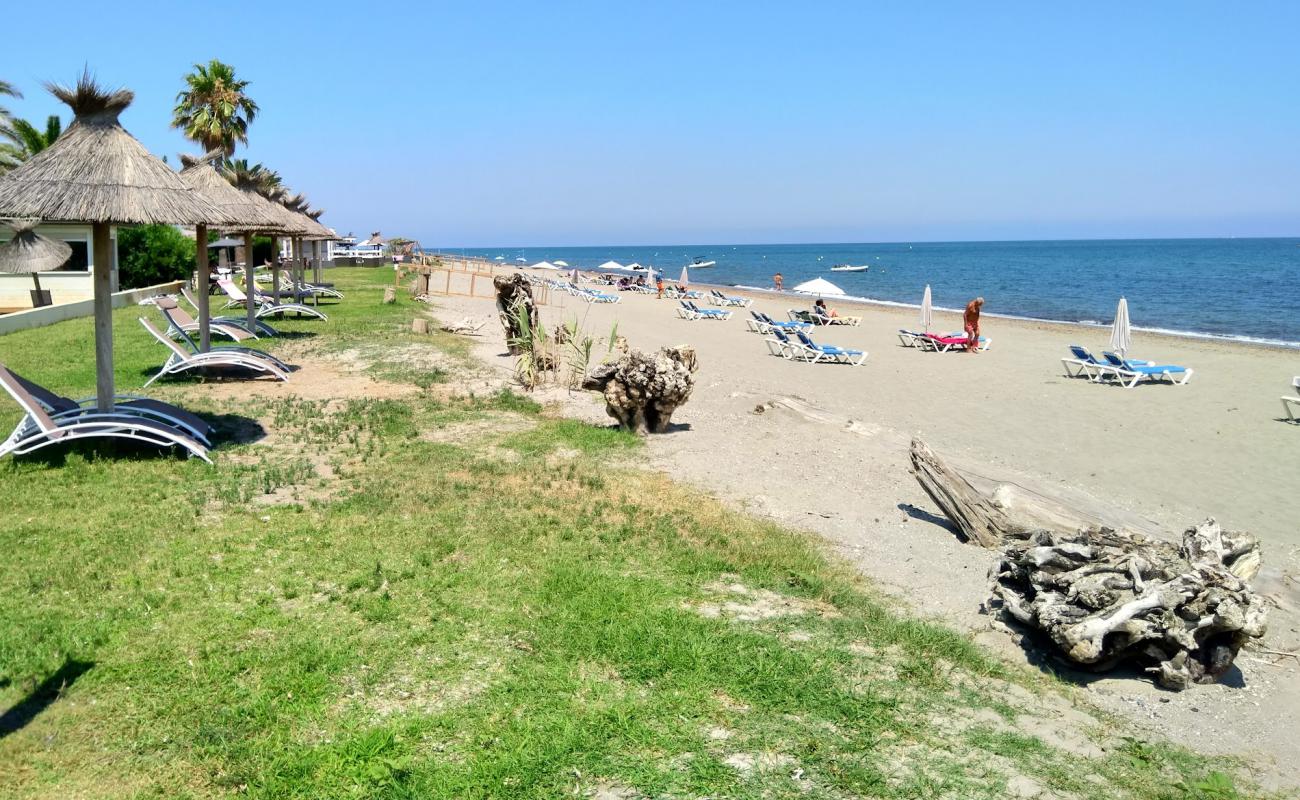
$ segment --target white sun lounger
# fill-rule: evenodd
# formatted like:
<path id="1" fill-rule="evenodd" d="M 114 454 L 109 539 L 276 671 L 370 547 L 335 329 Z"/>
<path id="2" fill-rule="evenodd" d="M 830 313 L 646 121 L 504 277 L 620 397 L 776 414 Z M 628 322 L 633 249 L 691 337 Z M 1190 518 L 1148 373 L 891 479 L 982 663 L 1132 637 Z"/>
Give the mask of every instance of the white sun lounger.
<path id="1" fill-rule="evenodd" d="M 1297 421 L 1297 417 L 1293 409 L 1300 408 L 1300 376 L 1293 378 L 1293 384 L 1298 396 L 1282 396 L 1281 400 L 1284 411 L 1291 421 Z"/>
<path id="2" fill-rule="evenodd" d="M 162 310 L 169 324 L 168 334 L 181 336 L 199 332 L 200 325 L 170 297 L 161 296 L 153 299 L 153 304 Z M 229 325 L 211 319 L 209 327 L 212 334 L 222 335 L 236 342 L 260 338 L 255 334 L 240 326 Z"/>
<path id="3" fill-rule="evenodd" d="M 289 313 L 312 316 L 324 320 L 328 319 L 325 314 L 314 308 L 298 303 L 277 303 L 259 290 L 254 300 L 258 307 L 255 313 L 256 317 L 273 316 Z M 233 282 L 227 279 L 219 279 L 218 284 L 229 300 L 226 308 L 239 307 L 246 307 L 248 296 Z"/>
<path id="4" fill-rule="evenodd" d="M 160 377 L 208 367 L 242 367 L 256 372 L 270 374 L 282 381 L 288 381 L 288 371 L 281 362 L 258 351 L 243 348 L 231 350 L 215 349 L 203 353 L 188 352 L 144 318 L 138 318 L 142 326 L 170 351 L 170 355 L 159 372 L 143 385 L 147 387 Z"/>
<path id="5" fill-rule="evenodd" d="M 246 319 L 241 317 L 222 315 L 209 317 L 212 322 L 218 322 L 224 325 L 237 327 L 243 330 L 263 336 L 278 336 L 278 331 L 264 321 L 255 319 L 253 329 L 249 330 Z M 195 314 L 199 313 L 199 305 L 198 300 L 186 285 L 182 285 L 180 291 L 182 298 L 195 309 Z"/>
<path id="6" fill-rule="evenodd" d="M 79 413 L 51 414 L 29 393 L 23 383 L 5 368 L 0 367 L 0 385 L 15 401 L 26 414 L 15 429 L 0 446 L 0 457 L 9 454 L 22 455 L 51 445 L 84 439 L 99 438 L 123 438 L 163 447 L 181 446 L 192 455 L 210 463 L 207 447 L 184 432 L 166 423 L 123 412 L 101 412 L 91 409 L 83 409 Z"/>
<path id="7" fill-rule="evenodd" d="M 119 394 L 114 397 L 114 413 L 134 416 L 163 423 L 179 430 L 205 446 L 211 447 L 212 428 L 205 421 L 191 413 L 171 404 L 145 397 Z M 63 396 L 29 380 L 0 364 L 0 370 L 4 370 L 55 420 L 73 416 L 97 413 L 94 397 L 75 399 Z"/>

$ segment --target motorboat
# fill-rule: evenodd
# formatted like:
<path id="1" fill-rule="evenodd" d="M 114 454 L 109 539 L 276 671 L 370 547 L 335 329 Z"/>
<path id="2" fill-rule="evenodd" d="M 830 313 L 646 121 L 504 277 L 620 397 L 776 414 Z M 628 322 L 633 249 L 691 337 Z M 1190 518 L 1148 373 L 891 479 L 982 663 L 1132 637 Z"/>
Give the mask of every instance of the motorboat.
<path id="1" fill-rule="evenodd" d="M 689 266 L 693 268 L 703 268 L 715 266 L 717 261 L 713 260 L 706 260 L 702 257 L 695 257 Z"/>
<path id="2" fill-rule="evenodd" d="M 833 265 L 830 271 L 837 272 L 864 272 L 870 269 L 869 265 L 864 265 L 858 266 L 846 264 Z"/>

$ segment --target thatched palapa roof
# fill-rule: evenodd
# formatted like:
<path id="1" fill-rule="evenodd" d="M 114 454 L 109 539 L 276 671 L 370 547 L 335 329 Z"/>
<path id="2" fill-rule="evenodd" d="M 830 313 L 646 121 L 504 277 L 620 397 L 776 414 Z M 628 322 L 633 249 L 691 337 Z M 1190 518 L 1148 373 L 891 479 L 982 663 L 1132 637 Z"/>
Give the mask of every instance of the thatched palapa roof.
<path id="1" fill-rule="evenodd" d="M 27 274 L 51 271 L 58 269 L 68 260 L 72 253 L 72 248 L 65 242 L 47 237 L 37 233 L 34 229 L 38 223 L 32 220 L 10 222 L 14 232 L 13 238 L 0 246 L 0 273 Z"/>
<path id="2" fill-rule="evenodd" d="M 85 72 L 74 88 L 46 85 L 53 94 L 71 107 L 76 118 L 54 143 L 17 168 L 0 177 L 0 217 L 36 218 L 51 222 L 81 222 L 123 224 L 166 224 L 225 223 L 222 212 L 199 197 L 164 163 L 151 154 L 119 124 L 118 116 L 132 102 L 133 94 L 127 90 L 104 92 Z"/>
<path id="3" fill-rule="evenodd" d="M 182 154 L 180 158 L 183 166 L 180 177 L 193 191 L 218 208 L 228 217 L 228 221 L 220 226 L 226 231 L 277 234 L 286 233 L 286 222 L 275 210 L 272 203 L 255 192 L 238 189 L 219 173 L 212 163 L 212 158 L 220 154 L 209 154 L 199 157 Z"/>

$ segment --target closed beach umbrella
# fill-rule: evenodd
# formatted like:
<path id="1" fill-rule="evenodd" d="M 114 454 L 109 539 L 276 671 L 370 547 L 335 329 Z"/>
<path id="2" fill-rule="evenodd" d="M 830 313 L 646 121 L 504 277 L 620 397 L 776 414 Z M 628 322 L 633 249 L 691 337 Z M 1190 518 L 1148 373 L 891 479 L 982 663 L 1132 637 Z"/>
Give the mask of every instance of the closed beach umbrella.
<path id="1" fill-rule="evenodd" d="M 924 291 L 921 306 L 921 323 L 923 328 L 923 332 L 929 333 L 932 322 L 932 298 L 931 287 L 927 284 Z"/>
<path id="2" fill-rule="evenodd" d="M 1132 337 L 1127 302 L 1122 296 L 1119 301 L 1111 331 L 1110 344 L 1111 348 L 1123 358 L 1127 358 L 1127 352 L 1131 344 Z"/>
<path id="3" fill-rule="evenodd" d="M 106 92 L 97 86 L 87 71 L 73 88 L 51 85 L 46 88 L 73 110 L 74 120 L 53 144 L 0 178 L 0 217 L 92 224 L 92 241 L 98 410 L 111 412 L 115 393 L 112 338 L 112 265 L 110 227 L 116 225 L 225 223 L 226 216 L 193 192 L 166 164 L 152 155 L 119 124 L 118 117 L 134 98 L 129 90 Z"/>
<path id="4" fill-rule="evenodd" d="M 682 270 L 679 282 L 682 286 L 689 286 L 688 266 L 684 266 Z"/>
<path id="5" fill-rule="evenodd" d="M 15 274 L 31 274 L 36 292 L 33 306 L 40 305 L 41 290 L 38 273 L 55 270 L 62 266 L 71 255 L 73 249 L 65 242 L 45 237 L 34 230 L 37 224 L 34 220 L 10 222 L 14 235 L 11 240 L 0 246 L 0 272 Z"/>
<path id="6" fill-rule="evenodd" d="M 818 278 L 796 285 L 791 291 L 807 294 L 813 294 L 821 296 L 844 296 L 845 292 L 837 286 L 822 278 Z"/>

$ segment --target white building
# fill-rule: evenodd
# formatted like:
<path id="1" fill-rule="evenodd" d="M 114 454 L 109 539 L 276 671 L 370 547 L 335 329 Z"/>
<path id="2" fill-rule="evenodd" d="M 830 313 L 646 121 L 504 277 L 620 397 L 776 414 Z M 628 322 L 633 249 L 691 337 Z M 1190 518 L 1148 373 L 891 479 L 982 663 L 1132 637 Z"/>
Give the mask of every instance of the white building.
<path id="1" fill-rule="evenodd" d="M 41 288 L 50 291 L 52 302 L 58 304 L 80 301 L 93 298 L 92 272 L 93 268 L 92 225 L 86 224 L 45 223 L 36 227 L 36 232 L 49 238 L 67 242 L 72 248 L 72 256 L 58 271 L 39 273 Z M 30 291 L 33 287 L 32 276 L 25 274 L 0 274 L 0 313 L 7 313 L 32 307 Z M 113 266 L 117 261 L 117 229 L 113 226 L 110 231 Z M 7 226 L 0 223 L 0 243 L 7 242 L 12 236 L 12 230 Z M 117 269 L 113 269 L 115 292 Z"/>

